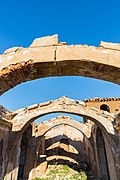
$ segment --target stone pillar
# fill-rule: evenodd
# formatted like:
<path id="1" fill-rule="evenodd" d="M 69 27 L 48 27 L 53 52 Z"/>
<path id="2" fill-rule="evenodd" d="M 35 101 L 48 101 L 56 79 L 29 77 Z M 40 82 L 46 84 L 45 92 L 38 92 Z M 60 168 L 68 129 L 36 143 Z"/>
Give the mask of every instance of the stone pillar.
<path id="1" fill-rule="evenodd" d="M 48 155 L 40 155 L 39 159 L 38 160 L 40 164 L 35 168 L 35 177 L 44 177 L 46 175 L 47 165 L 47 158 L 46 160 L 47 156 Z"/>

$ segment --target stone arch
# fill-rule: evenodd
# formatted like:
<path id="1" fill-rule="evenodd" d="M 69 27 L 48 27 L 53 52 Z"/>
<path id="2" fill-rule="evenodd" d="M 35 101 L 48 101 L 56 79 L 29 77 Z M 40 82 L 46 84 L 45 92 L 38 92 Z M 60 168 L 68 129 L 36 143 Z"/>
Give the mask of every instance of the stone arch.
<path id="1" fill-rule="evenodd" d="M 43 103 L 39 105 L 33 105 L 23 109 L 19 110 L 18 110 L 12 114 L 10 115 L 13 116 L 12 123 L 13 121 L 13 131 L 17 131 L 18 132 L 18 136 L 15 137 L 16 143 L 18 141 L 22 134 L 29 125 L 36 119 L 44 115 L 57 112 L 64 112 L 81 116 L 94 122 L 99 126 L 101 130 L 105 133 L 109 143 L 112 149 L 113 152 L 115 148 L 113 141 L 111 141 L 109 134 L 115 135 L 115 133 L 114 128 L 112 123 L 114 119 L 113 118 L 110 114 L 102 114 L 99 112 L 86 107 L 84 103 L 80 101 L 73 100 L 66 97 L 64 97 L 60 98 L 60 99 Z M 21 123 L 22 121 L 22 125 Z"/>
<path id="2" fill-rule="evenodd" d="M 19 110 L 16 111 L 11 114 L 12 117 L 13 115 L 12 122 L 13 124 L 12 131 L 23 131 L 36 119 L 40 117 L 51 113 L 62 112 L 73 114 L 84 117 L 84 118 L 89 119 L 94 122 L 104 131 L 109 133 L 114 134 L 114 128 L 112 123 L 114 120 L 112 116 L 107 114 L 102 114 L 99 112 L 95 110 L 90 109 L 86 107 L 85 106 L 84 102 L 73 100 L 66 97 L 62 97 L 62 98 L 44 103 L 39 104 L 30 106 L 26 108 Z"/>
<path id="3" fill-rule="evenodd" d="M 42 46 L 41 44 L 33 45 L 28 48 L 13 48 L 5 51 L 3 55 L 0 55 L 0 95 L 12 88 L 21 83 L 39 78 L 58 76 L 81 76 L 90 77 L 94 78 L 109 81 L 120 85 L 120 65 L 119 61 L 120 57 L 119 45 L 114 44 L 105 46 L 107 45 L 104 43 L 99 47 L 88 46 L 82 45 L 73 45 L 69 46 L 58 43 L 57 39 L 55 43 L 45 44 Z"/>
<path id="4" fill-rule="evenodd" d="M 39 136 L 43 136 L 49 131 L 56 126 L 61 125 L 67 125 L 74 128 L 79 131 L 83 134 L 88 138 L 89 138 L 91 133 L 90 128 L 92 127 L 89 127 L 86 125 L 82 123 L 78 122 L 71 118 L 67 116 L 60 116 L 56 117 L 48 121 L 45 121 L 39 124 L 38 125 L 38 131 L 37 135 Z"/>

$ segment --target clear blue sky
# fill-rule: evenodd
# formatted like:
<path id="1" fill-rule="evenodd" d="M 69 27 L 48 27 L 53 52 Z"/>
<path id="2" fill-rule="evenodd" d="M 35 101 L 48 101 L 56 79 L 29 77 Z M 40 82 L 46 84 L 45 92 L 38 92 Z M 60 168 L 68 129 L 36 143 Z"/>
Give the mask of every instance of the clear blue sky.
<path id="1" fill-rule="evenodd" d="M 28 47 L 32 42 L 35 38 L 44 36 L 48 35 L 59 34 L 59 41 L 65 41 L 69 44 L 85 44 L 99 46 L 101 40 L 111 42 L 116 42 L 120 43 L 120 0 L 100 0 L 102 1 L 94 0 L 53 0 L 0 0 L 0 53 L 3 53 L 4 50 L 11 47 L 18 46 Z M 74 99 L 83 99 L 95 97 L 120 97 L 120 87 L 117 85 L 103 81 L 81 77 L 60 77 L 58 78 L 46 78 L 33 81 L 22 84 L 7 92 L 0 97 L 0 103 L 6 107 L 10 110 L 14 110 L 23 107 L 27 106 L 31 104 L 47 101 L 52 99 L 56 99 L 64 95 Z"/>

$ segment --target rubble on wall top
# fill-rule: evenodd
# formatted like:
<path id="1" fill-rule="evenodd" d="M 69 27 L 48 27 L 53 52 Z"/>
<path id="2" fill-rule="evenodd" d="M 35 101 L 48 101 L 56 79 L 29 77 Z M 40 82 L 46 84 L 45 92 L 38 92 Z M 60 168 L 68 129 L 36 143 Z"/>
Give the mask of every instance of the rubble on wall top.
<path id="1" fill-rule="evenodd" d="M 85 102 L 99 102 L 112 101 L 120 101 L 120 98 L 116 97 L 111 97 L 107 98 L 94 98 L 82 100 Z"/>

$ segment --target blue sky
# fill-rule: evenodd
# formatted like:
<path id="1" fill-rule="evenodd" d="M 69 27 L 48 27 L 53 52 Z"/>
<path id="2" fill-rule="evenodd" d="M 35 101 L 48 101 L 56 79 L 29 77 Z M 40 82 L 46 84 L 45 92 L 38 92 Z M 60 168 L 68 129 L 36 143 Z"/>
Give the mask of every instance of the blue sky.
<path id="1" fill-rule="evenodd" d="M 4 50 L 11 47 L 18 46 L 28 47 L 32 42 L 35 38 L 44 36 L 48 35 L 59 34 L 59 41 L 65 41 L 69 44 L 86 44 L 90 45 L 99 46 L 101 40 L 111 42 L 116 42 L 120 43 L 120 0 L 100 0 L 102 1 L 94 0 L 62 0 L 58 1 L 54 0 L 10 0 L 0 0 L 0 53 L 3 53 Z M 71 98 L 76 99 L 85 99 L 95 97 L 120 97 L 120 86 L 107 82 L 94 79 L 87 78 L 81 77 L 57 77 L 55 78 L 46 78 L 33 81 L 22 84 L 5 93 L 5 94 L 0 97 L 0 103 L 6 107 L 10 110 L 14 110 L 23 107 L 27 106 L 31 104 L 43 102 L 52 99 L 56 99 L 60 97 L 65 95 Z"/>

